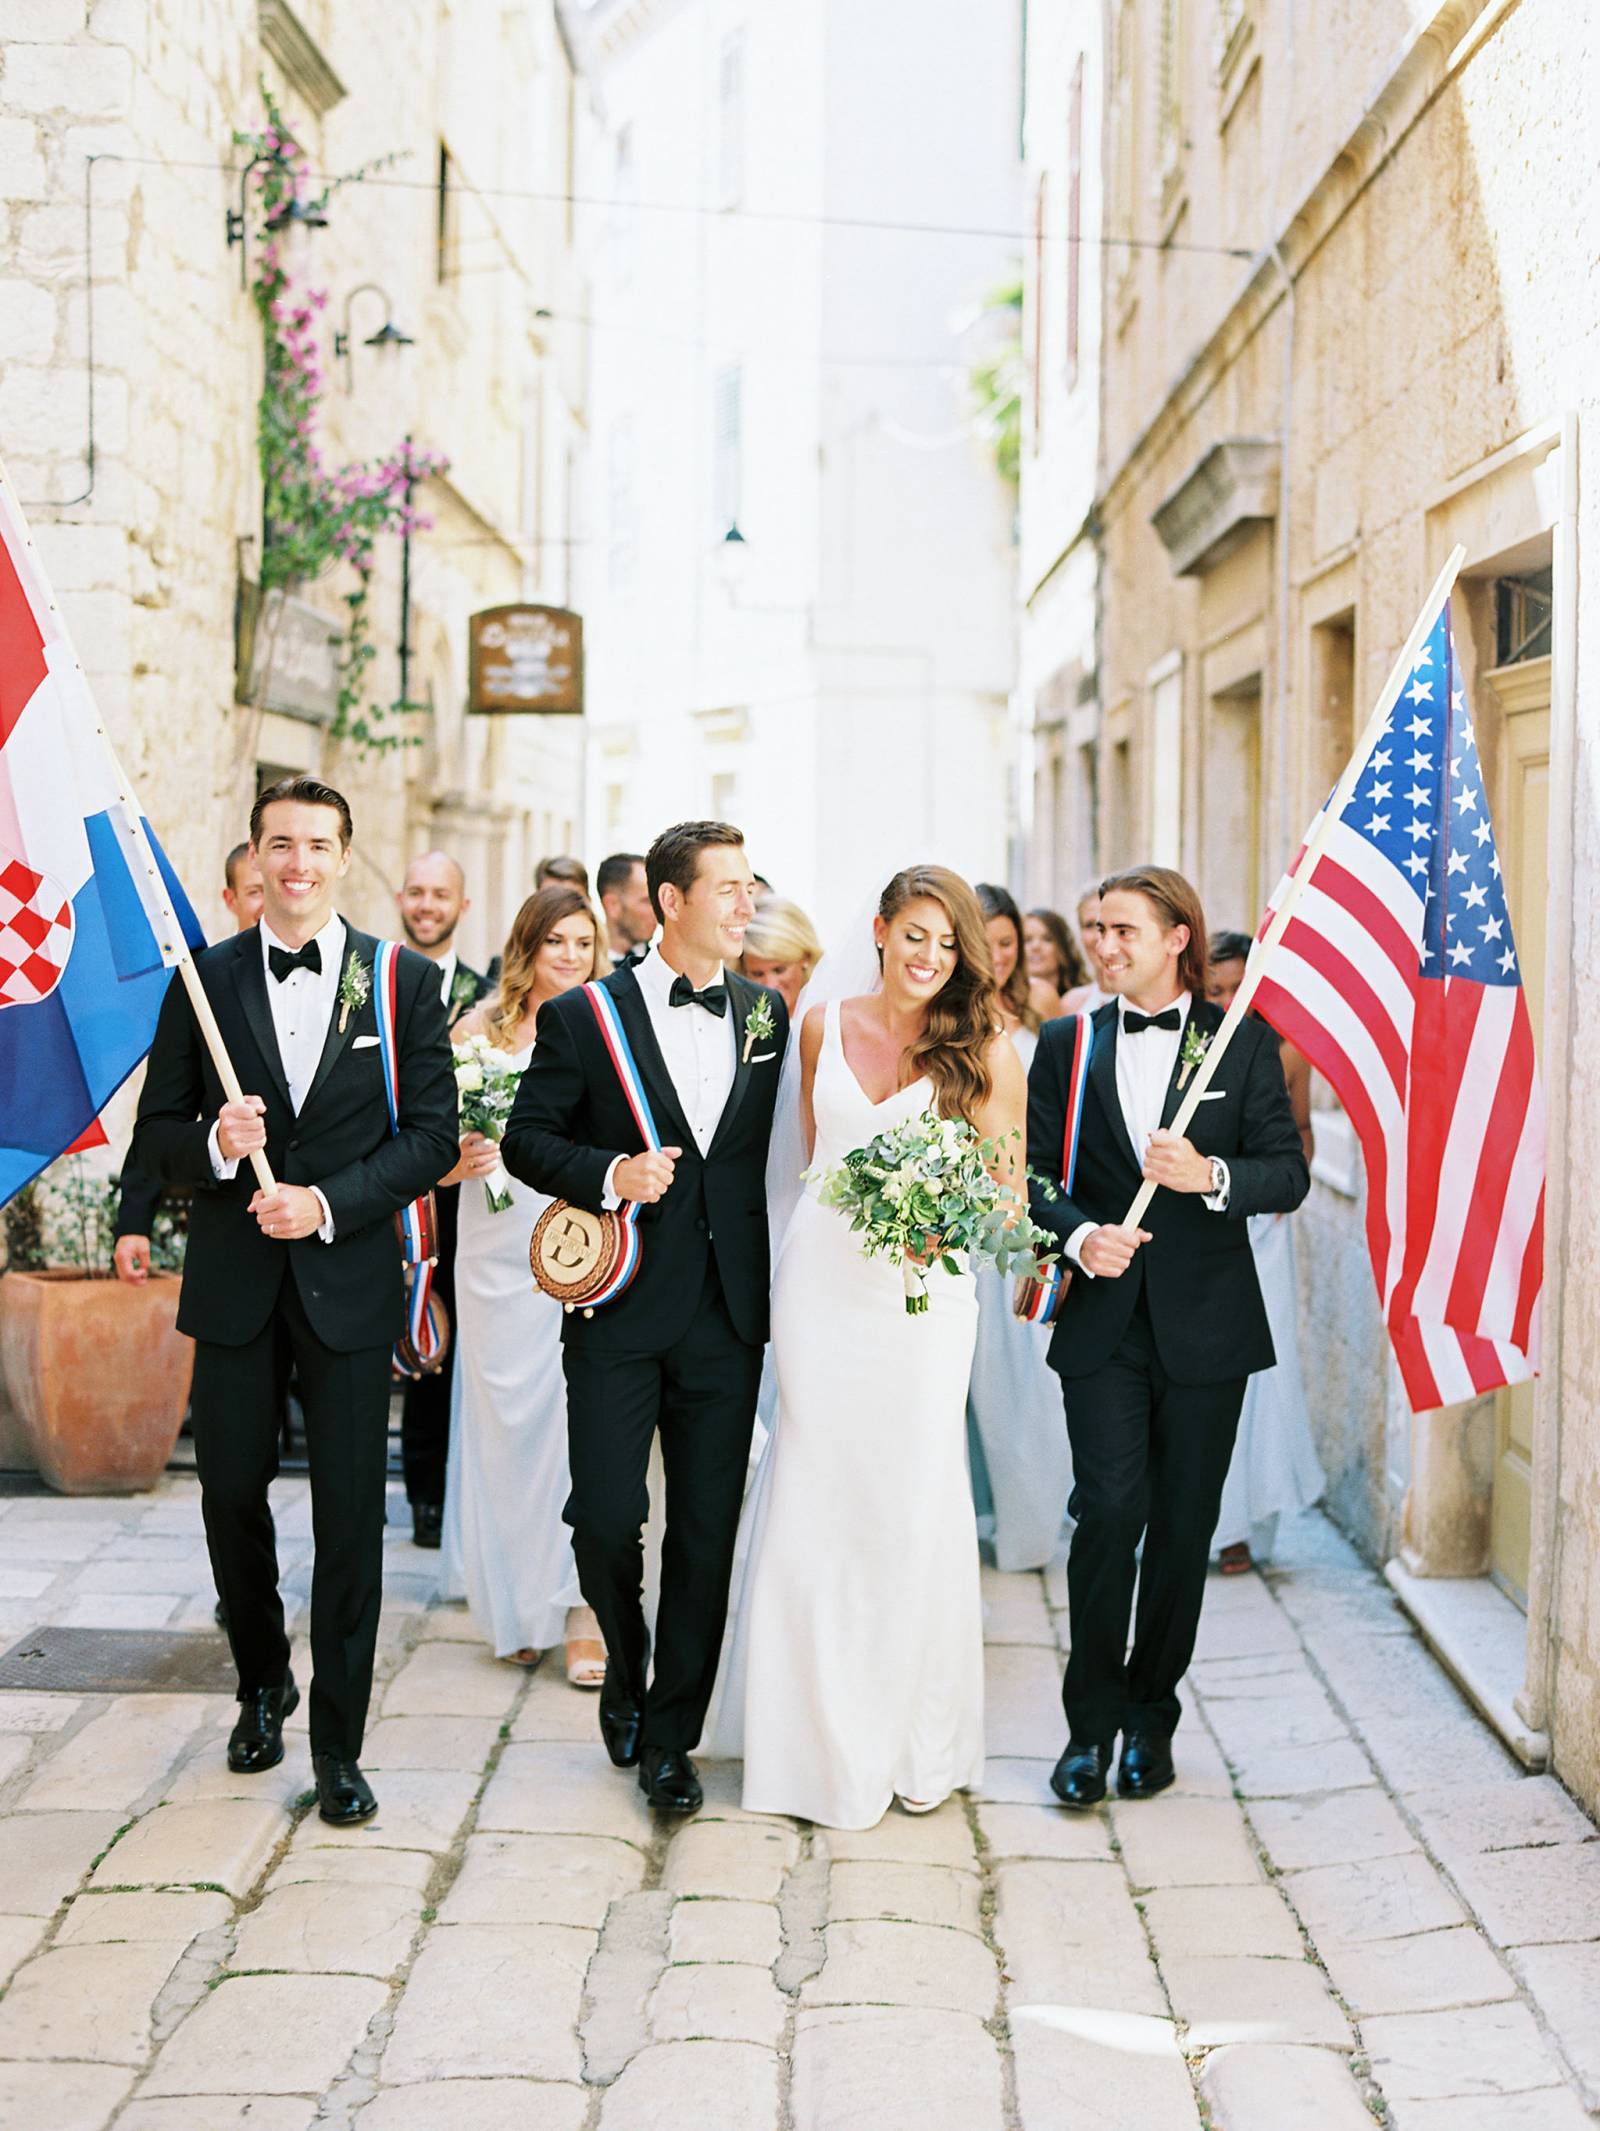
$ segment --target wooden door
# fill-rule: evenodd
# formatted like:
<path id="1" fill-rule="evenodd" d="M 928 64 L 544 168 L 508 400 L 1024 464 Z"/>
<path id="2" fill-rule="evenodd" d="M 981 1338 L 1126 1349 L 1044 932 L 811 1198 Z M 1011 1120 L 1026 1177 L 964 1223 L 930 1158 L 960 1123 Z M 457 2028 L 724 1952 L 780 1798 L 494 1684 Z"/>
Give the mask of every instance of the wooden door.
<path id="1" fill-rule="evenodd" d="M 1491 678 L 1504 709 L 1498 837 L 1509 907 L 1538 1056 L 1542 1059 L 1548 889 L 1550 702 L 1549 659 L 1498 670 Z M 1491 1509 L 1490 1570 L 1495 1580 L 1525 1610 L 1527 1601 L 1531 1516 L 1534 1384 L 1528 1381 L 1502 1390 L 1496 1396 L 1496 1452 Z"/>

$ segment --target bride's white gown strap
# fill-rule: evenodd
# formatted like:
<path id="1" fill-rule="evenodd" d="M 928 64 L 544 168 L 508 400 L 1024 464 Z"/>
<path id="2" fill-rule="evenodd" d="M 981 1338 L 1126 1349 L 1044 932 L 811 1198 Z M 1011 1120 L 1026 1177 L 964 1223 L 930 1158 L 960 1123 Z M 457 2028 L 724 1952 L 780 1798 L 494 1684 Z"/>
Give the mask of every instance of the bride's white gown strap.
<path id="1" fill-rule="evenodd" d="M 745 1754 L 743 1805 L 854 1830 L 874 1825 L 897 1794 L 929 1802 L 981 1782 L 984 1756 L 981 1598 L 965 1446 L 965 1404 L 978 1318 L 973 1276 L 930 1271 L 928 1314 L 908 1315 L 899 1265 L 865 1258 L 844 1217 L 820 1204 L 812 1184 L 792 1217 L 774 1280 L 772 1332 L 778 1391 L 777 1427 L 749 1506 L 749 1548 L 717 1744 Z M 829 1003 L 813 1089 L 819 1171 L 930 1105 L 934 1090 L 926 1077 L 874 1104 L 864 1093 L 843 1051 L 838 1002 Z"/>

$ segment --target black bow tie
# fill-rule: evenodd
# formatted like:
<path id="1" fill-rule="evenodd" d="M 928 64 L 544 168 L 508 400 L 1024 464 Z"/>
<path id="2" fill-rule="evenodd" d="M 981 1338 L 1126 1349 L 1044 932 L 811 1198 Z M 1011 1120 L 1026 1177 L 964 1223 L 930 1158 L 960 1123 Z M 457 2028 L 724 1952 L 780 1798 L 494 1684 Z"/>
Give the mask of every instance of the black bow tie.
<path id="1" fill-rule="evenodd" d="M 725 985 L 713 984 L 698 992 L 686 976 L 679 975 L 674 978 L 669 994 L 669 1005 L 673 1007 L 700 1006 L 718 1018 L 726 1017 L 728 997 Z"/>
<path id="2" fill-rule="evenodd" d="M 314 974 L 321 975 L 322 961 L 318 942 L 314 937 L 295 953 L 269 943 L 268 962 L 272 976 L 281 983 L 295 970 L 303 968 Z"/>
<path id="3" fill-rule="evenodd" d="M 1182 1017 L 1180 1009 L 1175 1006 L 1156 1014 L 1147 1016 L 1131 1010 L 1124 1015 L 1123 1030 L 1127 1035 L 1136 1035 L 1152 1028 L 1175 1032 L 1180 1028 Z"/>

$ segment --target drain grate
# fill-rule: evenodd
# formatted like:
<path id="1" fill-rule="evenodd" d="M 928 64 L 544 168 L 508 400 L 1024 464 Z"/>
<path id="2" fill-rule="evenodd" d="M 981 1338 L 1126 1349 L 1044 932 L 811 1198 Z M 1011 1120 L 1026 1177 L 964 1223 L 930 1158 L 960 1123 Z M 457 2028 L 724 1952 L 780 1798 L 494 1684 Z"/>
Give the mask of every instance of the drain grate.
<path id="1" fill-rule="evenodd" d="M 25 1635 L 0 1657 L 0 1690 L 76 1693 L 201 1693 L 233 1696 L 238 1680 L 226 1638 L 201 1632 L 115 1630 L 49 1626 Z"/>

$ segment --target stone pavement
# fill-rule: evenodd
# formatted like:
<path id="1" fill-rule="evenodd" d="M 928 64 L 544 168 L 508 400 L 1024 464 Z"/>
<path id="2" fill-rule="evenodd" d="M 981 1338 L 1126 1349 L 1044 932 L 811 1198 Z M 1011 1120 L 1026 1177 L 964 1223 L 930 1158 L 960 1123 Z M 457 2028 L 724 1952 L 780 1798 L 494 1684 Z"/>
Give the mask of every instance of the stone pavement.
<path id="1" fill-rule="evenodd" d="M 257 1780 L 230 1777 L 221 1752 L 233 1705 L 211 1696 L 0 1694 L 0 2008 L 0 2131 L 827 2131 L 1395 2131 L 1579 2131 L 1600 2107 L 1600 1838 L 1553 1779 L 1522 1775 L 1421 1648 L 1381 1583 L 1316 1516 L 1298 1520 L 1272 1576 L 1213 1582 L 1179 1750 L 1180 1786 L 1159 1800 L 1073 1817 L 1049 1802 L 1046 1778 L 1060 1742 L 1061 1575 L 987 1576 L 990 1755 L 985 1795 L 846 1835 L 741 1812 L 734 1766 L 707 1763 L 708 1808 L 687 1825 L 653 1824 L 630 1777 L 610 1770 L 595 1735 L 594 1704 L 552 1670 L 527 1677 L 487 1656 L 460 1609 L 431 1604 L 436 1562 L 392 1528 L 377 1707 L 365 1757 L 383 1804 L 375 1823 L 340 1835 L 308 1812 L 303 1709 L 285 1766 Z M 0 1645 L 44 1623 L 206 1628 L 212 1604 L 193 1481 L 135 1500 L 0 1499 Z M 304 1592 L 309 1541 L 304 1481 L 275 1490 L 289 1583 Z"/>

